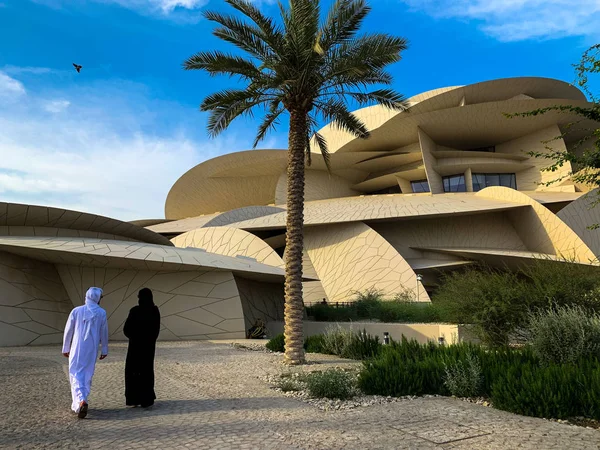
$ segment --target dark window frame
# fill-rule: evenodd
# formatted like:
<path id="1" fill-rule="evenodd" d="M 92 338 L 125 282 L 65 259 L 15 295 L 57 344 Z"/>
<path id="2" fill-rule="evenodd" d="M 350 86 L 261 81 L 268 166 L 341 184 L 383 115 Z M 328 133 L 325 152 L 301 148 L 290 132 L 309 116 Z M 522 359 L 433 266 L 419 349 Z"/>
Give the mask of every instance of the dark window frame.
<path id="1" fill-rule="evenodd" d="M 507 187 L 513 189 L 518 190 L 517 186 L 516 173 L 483 173 L 479 172 L 472 174 L 473 184 L 473 191 L 477 192 L 488 187 L 500 186 L 501 187 Z M 488 175 L 489 177 L 498 176 L 498 184 L 488 184 L 487 179 Z M 475 183 L 477 176 L 483 176 L 484 180 L 485 186 L 481 187 L 481 183 Z M 510 176 L 511 178 L 508 186 L 502 184 L 502 177 Z M 476 184 L 478 188 L 477 190 Z"/>
<path id="2" fill-rule="evenodd" d="M 429 184 L 427 179 L 422 179 L 420 180 L 414 180 L 410 182 L 412 191 L 414 193 L 427 193 L 431 192 Z M 422 185 L 424 182 L 425 186 L 426 184 L 427 190 L 419 190 L 415 191 L 414 186 L 417 185 Z"/>
<path id="3" fill-rule="evenodd" d="M 455 174 L 447 176 L 442 177 L 443 187 L 445 193 L 454 193 L 467 192 L 466 187 L 465 173 L 459 173 L 459 174 Z M 458 183 L 454 184 L 453 183 L 454 180 L 458 180 Z M 464 191 L 459 189 L 461 186 L 464 187 Z M 458 189 L 454 190 L 451 188 L 455 187 Z"/>

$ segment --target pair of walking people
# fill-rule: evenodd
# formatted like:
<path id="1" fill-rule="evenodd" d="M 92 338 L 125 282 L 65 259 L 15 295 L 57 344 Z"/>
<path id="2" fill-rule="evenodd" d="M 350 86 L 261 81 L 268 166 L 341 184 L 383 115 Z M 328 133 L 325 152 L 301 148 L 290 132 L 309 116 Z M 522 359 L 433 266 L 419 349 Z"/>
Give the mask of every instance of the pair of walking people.
<path id="1" fill-rule="evenodd" d="M 88 411 L 88 403 L 98 352 L 98 347 L 101 346 L 100 361 L 108 357 L 108 327 L 106 311 L 100 307 L 103 290 L 92 286 L 87 292 L 84 305 L 74 308 L 70 314 L 65 328 L 62 353 L 69 358 L 69 379 L 71 387 L 72 401 L 71 409 L 81 418 L 86 418 Z M 129 340 L 125 372 L 125 387 L 126 405 L 148 407 L 153 405 L 156 398 L 154 390 L 154 361 L 156 342 L 160 329 L 160 314 L 158 308 L 154 305 L 152 291 L 146 287 L 138 292 L 139 304 L 131 309 L 123 329 L 125 335 Z"/>

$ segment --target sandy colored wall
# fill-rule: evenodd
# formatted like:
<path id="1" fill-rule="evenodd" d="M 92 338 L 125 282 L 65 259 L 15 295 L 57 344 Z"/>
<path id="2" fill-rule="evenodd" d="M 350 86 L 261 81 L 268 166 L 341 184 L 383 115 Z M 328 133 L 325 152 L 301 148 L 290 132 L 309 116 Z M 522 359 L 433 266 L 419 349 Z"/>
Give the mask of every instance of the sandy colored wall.
<path id="1" fill-rule="evenodd" d="M 235 281 L 240 294 L 245 321 L 245 327 L 247 331 L 254 323 L 257 319 L 261 319 L 265 324 L 271 321 L 279 321 L 283 320 L 284 314 L 284 290 L 282 284 L 274 284 L 255 281 L 242 278 L 236 276 Z"/>
<path id="2" fill-rule="evenodd" d="M 526 250 L 525 246 L 505 212 L 495 213 L 448 217 L 444 217 L 436 219 L 414 220 L 395 222 L 381 222 L 372 224 L 373 229 L 379 233 L 405 258 L 421 258 L 421 252 L 410 247 L 465 248 L 478 248 Z"/>
<path id="3" fill-rule="evenodd" d="M 204 162 L 193 168 L 180 177 L 170 190 L 165 203 L 165 218 L 170 219 L 181 219 L 219 212 L 223 212 L 247 206 L 269 205 L 274 202 L 276 186 L 281 173 L 285 170 L 287 155 L 285 151 L 269 150 L 254 150 L 223 155 Z"/>
<path id="4" fill-rule="evenodd" d="M 305 201 L 321 200 L 323 199 L 354 196 L 360 193 L 351 189 L 351 182 L 339 176 L 329 174 L 325 171 L 307 170 L 305 173 Z M 279 205 L 285 205 L 287 197 L 287 174 L 283 173 L 280 177 L 276 187 L 275 198 L 275 203 Z"/>
<path id="5" fill-rule="evenodd" d="M 324 299 L 328 300 L 327 299 L 327 295 L 320 281 L 308 281 L 303 283 L 302 287 L 303 289 L 303 300 L 305 304 L 315 303 L 320 302 Z"/>
<path id="6" fill-rule="evenodd" d="M 245 326 L 240 297 L 237 286 L 232 273 L 227 271 L 187 272 L 166 272 L 142 271 L 127 269 L 112 269 L 90 268 L 60 265 L 57 268 L 69 296 L 75 306 L 82 305 L 86 289 L 91 286 L 101 287 L 105 292 L 101 305 L 107 312 L 110 338 L 117 340 L 125 339 L 122 328 L 130 309 L 137 304 L 137 292 L 144 287 L 152 289 L 155 301 L 162 314 L 160 340 L 239 338 L 245 337 Z"/>
<path id="7" fill-rule="evenodd" d="M 172 239 L 174 246 L 182 248 L 191 247 L 203 249 L 208 252 L 234 257 L 239 256 L 244 256 L 252 258 L 259 262 L 278 267 L 283 267 L 283 261 L 273 249 L 261 239 L 243 230 L 230 227 L 206 227 L 191 231 L 178 236 Z"/>
<path id="8" fill-rule="evenodd" d="M 0 252 L 0 346 L 53 344 L 62 342 L 63 331 L 72 305 L 54 265 L 37 261 L 7 253 Z"/>
<path id="9" fill-rule="evenodd" d="M 311 261 L 305 248 L 304 247 L 303 256 L 303 275 L 316 281 L 305 281 L 302 286 L 303 292 L 303 299 L 304 303 L 310 303 L 321 302 L 324 298 L 327 299 L 327 295 L 324 289 L 316 271 Z"/>
<path id="10" fill-rule="evenodd" d="M 275 188 L 279 179 L 279 175 L 268 175 L 266 176 L 233 177 L 213 178 L 208 177 L 198 181 L 197 185 L 191 185 L 186 189 L 192 192 L 204 192 L 205 194 L 198 199 L 190 197 L 190 200 L 183 199 L 178 203 L 173 202 L 167 204 L 166 214 L 167 218 L 177 219 L 226 211 L 252 205 L 268 205 L 273 203 L 275 199 Z M 189 201 L 190 206 L 186 206 Z"/>
<path id="11" fill-rule="evenodd" d="M 504 187 L 490 187 L 476 193 L 477 196 L 502 200 L 529 205 L 531 208 L 521 208 L 509 211 L 507 214 L 518 234 L 529 251 L 558 256 L 584 263 L 588 263 L 596 259 L 594 254 L 580 237 L 564 222 L 558 216 L 530 197 L 516 190 Z"/>
<path id="12" fill-rule="evenodd" d="M 362 322 L 344 323 L 320 322 L 304 321 L 304 333 L 305 337 L 325 333 L 329 327 L 338 326 L 347 329 L 351 329 L 358 332 L 364 330 L 371 335 L 378 336 L 383 340 L 383 333 L 388 332 L 392 339 L 399 341 L 404 336 L 408 339 L 414 339 L 421 343 L 426 343 L 431 341 L 438 342 L 439 337 L 444 337 L 445 343 L 456 343 L 460 338 L 458 325 L 442 324 L 407 324 L 385 323 Z M 283 332 L 283 322 L 271 322 L 267 324 L 270 336 L 274 336 Z"/>
<path id="13" fill-rule="evenodd" d="M 260 217 L 266 216 L 284 211 L 284 209 L 280 207 L 268 206 L 249 206 L 247 207 L 243 207 L 228 211 L 218 214 L 201 225 L 204 227 L 217 227 L 229 225 L 233 223 Z M 195 228 L 201 228 L 199 226 Z"/>
<path id="14" fill-rule="evenodd" d="M 553 151 L 565 151 L 567 150 L 563 139 L 552 140 L 561 135 L 560 129 L 555 125 L 547 128 L 519 138 L 504 143 L 496 146 L 496 152 L 500 153 L 519 154 L 517 155 L 528 156 L 526 153 L 531 151 L 543 153 L 548 153 L 551 151 L 544 147 L 549 144 Z M 552 164 L 552 160 L 541 158 L 532 157 L 522 163 L 531 167 L 516 173 L 517 189 L 521 191 L 544 190 L 549 189 L 539 184 L 553 181 L 564 176 L 568 176 L 572 169 L 571 164 L 567 162 L 555 172 L 545 172 L 542 170 Z M 545 145 L 542 141 L 551 141 Z"/>
<path id="15" fill-rule="evenodd" d="M 305 229 L 305 247 L 315 270 L 327 295 L 328 300 L 332 302 L 350 301 L 357 291 L 364 291 L 370 288 L 380 289 L 388 295 L 402 292 L 406 289 L 416 292 L 417 283 L 416 274 L 400 254 L 380 235 L 370 227 L 361 222 L 339 224 L 323 227 L 310 227 Z M 423 287 L 419 282 L 420 301 L 430 301 Z"/>
<path id="16" fill-rule="evenodd" d="M 443 193 L 444 191 L 442 178 L 434 169 L 437 163 L 435 158 L 431 152 L 436 151 L 437 147 L 434 141 L 422 130 L 418 127 L 418 133 L 420 146 L 423 156 L 423 161 L 431 193 L 436 194 Z"/>
<path id="17" fill-rule="evenodd" d="M 588 228 L 600 223 L 600 204 L 595 204 L 599 199 L 600 190 L 596 189 L 588 194 L 569 204 L 558 213 L 558 217 L 564 221 L 587 245 L 597 257 L 600 257 L 600 230 Z"/>
<path id="18" fill-rule="evenodd" d="M 20 236 L 25 237 L 29 236 L 44 237 L 76 237 L 89 238 L 106 239 L 124 241 L 135 241 L 131 238 L 102 232 L 61 228 L 52 227 L 22 226 L 0 226 L 0 236 Z"/>

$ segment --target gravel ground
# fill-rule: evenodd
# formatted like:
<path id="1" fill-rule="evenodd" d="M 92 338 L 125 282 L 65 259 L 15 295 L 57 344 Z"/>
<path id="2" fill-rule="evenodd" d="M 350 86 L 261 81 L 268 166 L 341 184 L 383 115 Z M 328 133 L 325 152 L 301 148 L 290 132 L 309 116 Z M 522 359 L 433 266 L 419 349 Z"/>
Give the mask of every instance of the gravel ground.
<path id="1" fill-rule="evenodd" d="M 280 355 L 259 351 L 244 351 L 228 345 L 202 342 L 159 343 L 157 351 L 156 376 L 157 404 L 149 410 L 125 408 L 123 393 L 125 344 L 112 344 L 109 357 L 98 363 L 90 400 L 90 412 L 87 419 L 79 420 L 69 412 L 70 396 L 65 364 L 58 347 L 16 348 L 0 348 L 0 448 L 187 449 L 264 449 L 443 449 L 447 448 L 480 449 L 600 449 L 600 431 L 511 414 L 455 399 L 440 398 L 389 399 L 385 398 L 355 399 L 360 405 L 350 408 L 324 408 L 276 391 L 266 380 L 291 370 L 301 372 L 336 367 L 352 369 L 357 363 L 320 355 L 309 355 L 310 365 L 292 369 L 282 365 Z M 363 407 L 363 401 L 373 403 Z"/>

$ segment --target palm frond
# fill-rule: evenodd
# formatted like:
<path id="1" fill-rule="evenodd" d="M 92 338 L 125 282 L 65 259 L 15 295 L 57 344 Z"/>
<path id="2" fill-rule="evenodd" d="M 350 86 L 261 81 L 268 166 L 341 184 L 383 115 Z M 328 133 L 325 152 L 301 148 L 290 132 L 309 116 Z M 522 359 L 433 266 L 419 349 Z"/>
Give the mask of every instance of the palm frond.
<path id="1" fill-rule="evenodd" d="M 226 2 L 252 20 L 258 27 L 262 33 L 263 40 L 271 47 L 272 52 L 278 53 L 282 51 L 282 49 L 284 38 L 282 31 L 275 23 L 272 19 L 266 16 L 256 7 L 250 2 L 246 0 L 226 0 Z"/>
<path id="2" fill-rule="evenodd" d="M 215 137 L 227 128 L 233 120 L 241 115 L 252 115 L 252 109 L 268 101 L 268 95 L 244 90 L 223 90 L 207 97 L 200 106 L 201 111 L 206 111 L 210 112 L 207 128 L 208 132 L 211 137 Z"/>
<path id="3" fill-rule="evenodd" d="M 213 35 L 236 46 L 241 49 L 260 59 L 267 58 L 273 53 L 264 40 L 262 34 L 259 29 L 242 21 L 237 18 L 210 11 L 207 11 L 203 14 L 206 19 L 220 24 L 222 26 L 213 30 Z"/>
<path id="4" fill-rule="evenodd" d="M 307 133 L 306 138 L 305 148 L 306 164 L 307 167 L 310 167 L 312 164 L 311 143 L 310 133 Z"/>
<path id="5" fill-rule="evenodd" d="M 364 19 L 369 13 L 371 9 L 364 0 L 337 0 L 331 7 L 326 20 L 321 29 L 321 45 L 325 52 L 333 46 L 341 43 L 354 37 L 358 31 Z"/>
<path id="6" fill-rule="evenodd" d="M 365 124 L 349 111 L 345 103 L 338 99 L 334 98 L 330 98 L 323 101 L 319 101 L 315 102 L 315 107 L 319 113 L 334 126 L 339 129 L 349 133 L 359 138 L 368 138 L 370 134 Z"/>
<path id="7" fill-rule="evenodd" d="M 316 132 L 314 135 L 314 138 L 318 146 L 322 156 L 328 172 L 331 173 L 331 169 L 330 154 L 328 148 L 327 141 L 320 133 Z"/>
<path id="8" fill-rule="evenodd" d="M 269 110 L 258 129 L 257 134 L 253 143 L 253 148 L 256 148 L 259 143 L 265 138 L 268 132 L 275 128 L 278 123 L 279 118 L 285 109 L 279 100 L 276 100 L 271 102 L 269 106 Z"/>
<path id="9" fill-rule="evenodd" d="M 369 93 L 351 92 L 345 93 L 359 103 L 359 105 L 364 106 L 374 104 L 379 104 L 393 110 L 406 111 L 409 107 L 407 99 L 402 95 L 390 89 L 380 89 Z"/>
<path id="10" fill-rule="evenodd" d="M 407 40 L 403 38 L 378 33 L 363 36 L 349 41 L 335 48 L 331 56 L 331 63 L 347 70 L 351 68 L 355 68 L 355 70 L 375 69 L 383 69 L 393 63 L 398 62 L 401 58 L 401 52 L 407 48 L 408 44 Z"/>
<path id="11" fill-rule="evenodd" d="M 350 88 L 360 89 L 365 88 L 371 85 L 390 85 L 394 82 L 392 76 L 386 72 L 381 70 L 369 71 L 368 73 L 356 72 L 351 71 L 343 74 L 336 74 L 323 83 L 322 92 L 326 92 L 331 89 L 335 89 L 338 92 L 347 92 Z"/>
<path id="12" fill-rule="evenodd" d="M 281 117 L 287 110 L 306 114 L 309 128 L 306 138 L 307 159 L 310 164 L 310 144 L 319 147 L 328 168 L 330 161 L 325 137 L 317 132 L 317 118 L 331 122 L 333 126 L 360 138 L 369 137 L 369 131 L 363 122 L 350 112 L 348 101 L 361 105 L 378 104 L 397 110 L 406 110 L 408 106 L 406 99 L 392 89 L 381 89 L 382 85 L 391 85 L 393 80 L 386 67 L 398 60 L 408 44 L 405 39 L 379 33 L 358 35 L 361 26 L 371 9 L 365 0 L 336 0 L 322 21 L 319 0 L 289 0 L 289 7 L 279 1 L 280 22 L 268 17 L 251 0 L 224 0 L 241 15 L 236 17 L 216 12 L 203 13 L 207 19 L 218 24 L 212 33 L 219 38 L 234 45 L 245 52 L 246 56 L 216 51 L 199 52 L 182 63 L 185 70 L 204 70 L 212 76 L 222 74 L 239 77 L 246 84 L 242 89 L 227 90 L 208 96 L 201 105 L 201 110 L 210 112 L 208 128 L 211 135 L 217 135 L 239 116 L 252 115 L 257 107 L 263 107 L 266 111 L 258 128 L 254 147 L 278 124 Z"/>
<path id="13" fill-rule="evenodd" d="M 223 74 L 231 76 L 239 76 L 249 80 L 253 80 L 261 77 L 261 72 L 252 61 L 243 58 L 238 56 L 226 54 L 220 51 L 200 52 L 193 55 L 183 63 L 184 70 L 206 70 L 212 76 Z"/>
<path id="14" fill-rule="evenodd" d="M 316 45 L 318 39 L 320 10 L 318 0 L 290 0 L 290 6 L 289 13 L 290 21 L 287 29 L 289 57 L 287 59 L 290 65 L 298 69 L 293 81 L 294 85 L 294 90 L 298 93 L 302 91 L 311 85 L 309 81 L 312 75 L 317 70 L 318 62 L 322 57 L 317 50 Z"/>

